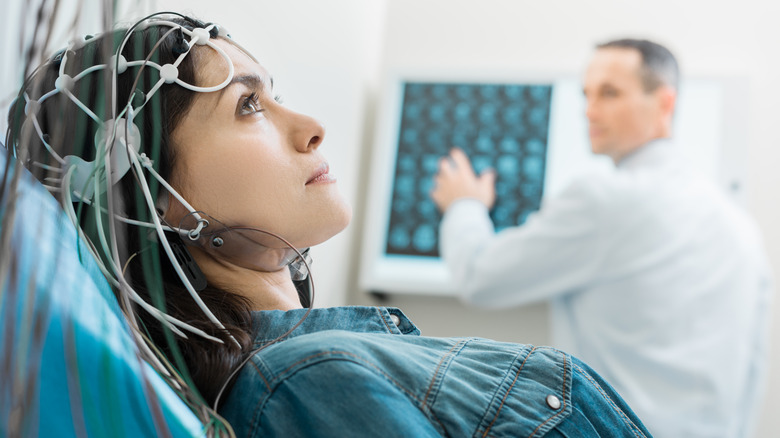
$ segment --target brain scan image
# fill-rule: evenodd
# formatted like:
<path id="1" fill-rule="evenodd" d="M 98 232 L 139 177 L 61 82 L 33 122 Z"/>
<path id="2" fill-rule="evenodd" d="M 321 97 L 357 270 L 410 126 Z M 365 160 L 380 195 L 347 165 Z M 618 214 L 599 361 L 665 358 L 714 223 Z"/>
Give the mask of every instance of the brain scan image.
<path id="1" fill-rule="evenodd" d="M 496 171 L 496 202 L 490 214 L 497 230 L 524 223 L 528 215 L 539 208 L 543 193 L 552 89 L 551 85 L 440 83 L 406 82 L 404 86 L 390 212 L 385 249 L 387 255 L 438 257 L 438 228 L 441 216 L 429 195 L 440 158 L 448 153 L 452 147 L 459 147 L 468 155 L 477 174 L 490 167 Z"/>

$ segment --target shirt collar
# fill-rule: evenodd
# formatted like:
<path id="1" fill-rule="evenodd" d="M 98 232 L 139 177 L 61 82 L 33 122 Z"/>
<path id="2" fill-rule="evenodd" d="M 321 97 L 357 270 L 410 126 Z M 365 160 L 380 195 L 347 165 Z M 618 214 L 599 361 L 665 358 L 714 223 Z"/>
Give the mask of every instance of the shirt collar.
<path id="1" fill-rule="evenodd" d="M 293 337 L 326 330 L 344 330 L 354 332 L 413 335 L 419 335 L 420 331 L 401 310 L 396 308 L 357 306 L 313 308 L 303 320 L 308 309 L 297 309 L 286 311 L 279 310 L 261 311 L 252 312 L 252 322 L 255 333 L 255 343 L 261 345 L 276 341 L 287 332 L 295 327 L 293 331 L 283 339 L 288 339 Z"/>
<path id="2" fill-rule="evenodd" d="M 617 164 L 617 168 L 623 170 L 632 170 L 645 167 L 652 167 L 669 163 L 673 158 L 674 148 L 672 140 L 668 138 L 662 138 L 650 141 L 627 155 Z"/>

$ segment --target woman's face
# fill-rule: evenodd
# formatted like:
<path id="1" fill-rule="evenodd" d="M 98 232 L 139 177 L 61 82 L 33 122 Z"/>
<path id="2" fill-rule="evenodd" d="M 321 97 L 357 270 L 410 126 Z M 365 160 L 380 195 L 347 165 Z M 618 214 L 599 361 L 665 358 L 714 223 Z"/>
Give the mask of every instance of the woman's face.
<path id="1" fill-rule="evenodd" d="M 245 53 L 225 40 L 219 39 L 214 42 L 227 53 L 235 66 L 233 81 L 224 90 L 208 93 L 197 93 L 191 108 L 171 134 L 175 155 L 172 184 L 195 209 L 202 211 L 227 225 L 254 227 L 280 235 L 299 248 L 312 246 L 321 243 L 344 229 L 351 218 L 351 209 L 338 190 L 335 176 L 329 173 L 327 161 L 320 151 L 325 133 L 323 125 L 315 119 L 286 108 L 274 99 L 272 79 L 266 70 Z M 223 57 L 208 47 L 199 47 L 196 59 L 196 83 L 201 86 L 212 86 L 223 82 L 229 72 Z"/>

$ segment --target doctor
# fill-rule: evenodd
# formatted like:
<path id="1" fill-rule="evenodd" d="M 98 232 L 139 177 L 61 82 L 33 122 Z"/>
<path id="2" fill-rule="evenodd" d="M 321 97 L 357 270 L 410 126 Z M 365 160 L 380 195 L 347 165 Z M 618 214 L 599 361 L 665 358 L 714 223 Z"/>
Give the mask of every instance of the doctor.
<path id="1" fill-rule="evenodd" d="M 494 175 L 489 172 L 476 176 L 465 153 L 456 148 L 440 163 L 431 197 L 445 214 L 440 229 L 441 252 L 465 301 L 479 306 L 497 308 L 550 300 L 552 343 L 577 355 L 606 377 L 634 408 L 654 435 L 662 437 L 749 437 L 759 411 L 766 368 L 767 326 L 771 281 L 759 233 L 751 220 L 714 185 L 682 163 L 671 135 L 679 76 L 676 59 L 666 48 L 645 40 L 618 40 L 599 45 L 585 74 L 584 87 L 592 152 L 611 157 L 618 169 L 614 174 L 593 176 L 573 182 L 558 198 L 548 200 L 524 225 L 496 234 L 487 212 L 494 202 Z"/>

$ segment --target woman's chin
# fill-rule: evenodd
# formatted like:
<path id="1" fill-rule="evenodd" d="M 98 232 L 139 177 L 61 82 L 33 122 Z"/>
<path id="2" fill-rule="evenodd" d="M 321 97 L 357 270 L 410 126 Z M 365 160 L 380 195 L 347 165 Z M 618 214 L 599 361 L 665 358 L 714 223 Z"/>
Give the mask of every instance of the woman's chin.
<path id="1" fill-rule="evenodd" d="M 352 218 L 352 209 L 349 204 L 345 203 L 339 208 L 334 208 L 327 213 L 319 217 L 317 221 L 311 226 L 311 230 L 318 230 L 299 240 L 301 244 L 295 247 L 302 248 L 311 247 L 323 243 L 333 237 L 345 230 Z"/>

